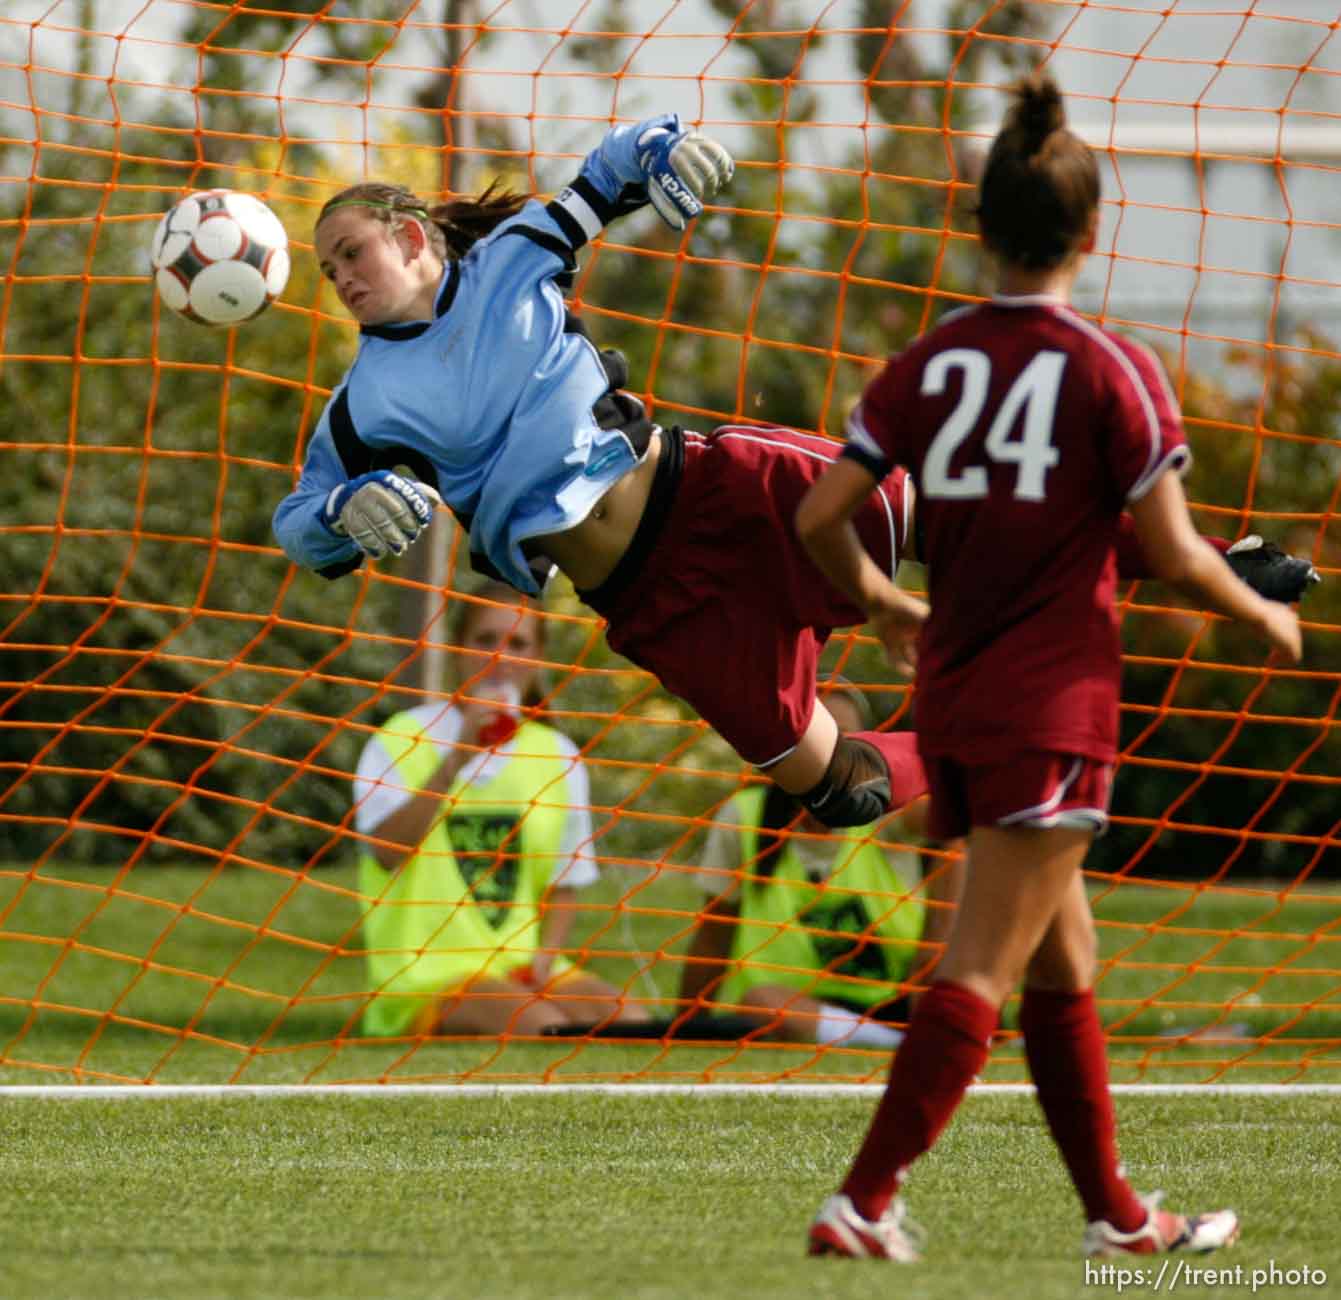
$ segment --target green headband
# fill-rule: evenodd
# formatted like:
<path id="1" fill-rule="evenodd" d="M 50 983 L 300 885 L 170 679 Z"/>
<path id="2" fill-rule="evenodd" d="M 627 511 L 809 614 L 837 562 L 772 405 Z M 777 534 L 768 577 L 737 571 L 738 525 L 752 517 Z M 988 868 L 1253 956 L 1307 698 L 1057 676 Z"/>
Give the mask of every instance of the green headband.
<path id="1" fill-rule="evenodd" d="M 389 201 L 368 198 L 349 198 L 332 202 L 325 207 L 323 215 L 340 208 L 355 206 L 370 207 L 413 216 L 426 220 L 430 219 L 428 211 L 422 207 L 406 208 Z"/>

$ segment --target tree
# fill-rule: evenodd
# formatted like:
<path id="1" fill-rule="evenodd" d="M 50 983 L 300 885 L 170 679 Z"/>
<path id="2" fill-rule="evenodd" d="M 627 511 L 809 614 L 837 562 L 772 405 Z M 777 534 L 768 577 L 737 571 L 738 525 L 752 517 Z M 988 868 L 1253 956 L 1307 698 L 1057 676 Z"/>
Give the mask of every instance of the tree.
<path id="1" fill-rule="evenodd" d="M 240 331 L 212 332 L 173 319 L 153 305 L 144 252 L 156 215 L 186 188 L 215 183 L 260 192 L 303 244 L 318 204 L 344 181 L 324 151 L 288 140 L 237 51 L 281 54 L 293 40 L 294 16 L 325 10 L 307 0 L 286 10 L 193 8 L 182 34 L 195 50 L 177 81 L 194 94 L 139 105 L 127 86 L 100 123 L 85 80 L 71 79 L 66 113 L 44 116 L 33 183 L 0 196 L 0 217 L 15 229 L 1 314 L 0 402 L 15 415 L 3 451 L 0 651 L 11 695 L 0 707 L 0 758 L 13 780 L 0 802 L 6 857 L 37 858 L 61 835 L 60 854 L 117 863 L 143 852 L 216 864 L 222 854 L 296 866 L 347 854 L 348 776 L 368 729 L 404 703 L 402 665 L 434 641 L 412 568 L 394 564 L 332 584 L 292 569 L 274 547 L 270 523 L 328 391 L 352 356 L 355 330 L 325 314 L 319 278 L 301 247 L 285 301 Z M 634 383 L 660 420 L 707 428 L 723 419 L 769 420 L 837 435 L 874 362 L 980 289 L 980 258 L 963 206 L 969 176 L 945 141 L 973 125 L 966 86 L 990 82 L 1027 42 L 976 38 L 1038 36 L 1039 5 L 953 4 L 942 37 L 913 40 L 876 0 L 861 5 L 856 35 L 820 34 L 804 4 L 712 2 L 747 71 L 730 89 L 741 167 L 719 206 L 684 242 L 645 212 L 614 228 L 588 255 L 574 297 L 595 337 L 629 355 Z M 1264 693 L 1250 694 L 1260 650 L 1231 628 L 1172 621 L 1143 586 L 1123 627 L 1131 648 L 1124 739 L 1142 738 L 1115 811 L 1138 819 L 1101 841 L 1099 862 L 1167 871 L 1178 864 L 1148 850 L 1152 826 L 1170 807 L 1206 826 L 1234 826 L 1262 808 L 1260 827 L 1333 838 L 1334 690 L 1322 676 L 1274 676 Z M 616 857 L 657 856 L 741 780 L 739 761 L 681 704 L 609 650 L 596 621 L 561 581 L 550 599 L 552 687 L 544 707 L 588 749 L 597 805 L 619 811 L 601 850 Z M 1301 335 L 1299 348 L 1248 384 L 1189 374 L 1183 398 L 1197 454 L 1195 493 L 1214 532 L 1260 524 L 1297 550 L 1314 548 L 1317 517 L 1335 515 L 1335 438 L 1341 377 L 1331 342 Z M 465 163 L 524 154 L 460 89 L 483 40 L 471 0 L 444 0 L 424 76 L 402 83 L 407 123 L 378 138 L 398 175 L 428 195 L 489 180 Z M 323 86 L 361 92 L 405 17 L 402 0 L 371 0 L 353 21 L 320 23 Z M 818 50 L 846 60 L 869 108 L 866 131 L 819 156 L 809 143 L 821 109 L 800 73 Z M 1196 874 L 1214 874 L 1245 844 L 1258 870 L 1294 871 L 1314 846 L 1180 836 L 1179 861 Z M 837 637 L 825 660 L 865 683 L 889 679 L 873 640 Z M 1219 764 L 1280 772 L 1298 760 L 1311 779 L 1271 803 L 1272 780 L 1160 764 Z M 596 38 L 567 44 L 580 67 L 613 73 L 618 43 Z M 433 613 L 470 584 L 457 537 L 447 537 L 446 594 L 429 596 Z M 1332 583 L 1311 595 L 1307 613 L 1336 622 Z M 1304 722 L 1267 724 L 1238 716 L 1245 703 Z M 592 28 L 616 32 L 629 7 L 610 3 Z M 903 711 L 907 688 L 892 685 L 876 706 Z M 1336 566 L 1334 538 L 1315 557 Z"/>
<path id="2" fill-rule="evenodd" d="M 146 248 L 155 219 L 184 176 L 201 174 L 189 123 L 167 104 L 139 119 L 153 125 L 49 130 L 34 183 L 3 202 L 3 216 L 18 225 L 1 328 L 9 360 L 0 374 L 0 402 L 16 414 L 5 449 L 12 470 L 0 482 L 8 539 L 0 555 L 0 588 L 5 594 L 0 653 L 12 691 L 1 707 L 0 754 L 13 779 L 3 798 L 5 857 L 29 859 L 50 850 L 92 861 L 120 861 L 140 852 L 155 829 L 154 854 L 214 861 L 224 849 L 302 860 L 302 839 L 287 812 L 289 764 L 317 753 L 335 774 L 351 762 L 359 737 L 328 723 L 376 693 L 381 654 L 341 630 L 360 606 L 394 603 L 393 591 L 353 583 L 335 594 L 291 579 L 270 535 L 269 514 L 291 481 L 295 439 L 324 375 L 307 363 L 323 325 L 305 312 L 277 308 L 239 332 L 213 332 L 179 321 L 154 305 Z M 340 820 L 348 802 L 333 775 L 303 793 L 302 816 Z M 252 145 L 219 174 L 236 185 L 266 174 L 265 148 Z M 314 272 L 299 267 L 289 299 L 312 299 Z M 233 844 L 250 822 L 255 833 Z"/>
<path id="3" fill-rule="evenodd" d="M 1341 870 L 1341 855 L 1325 844 L 1338 833 L 1334 774 L 1341 769 L 1341 744 L 1333 720 L 1341 700 L 1335 681 L 1318 667 L 1327 654 L 1325 640 L 1305 630 L 1305 661 L 1298 671 L 1257 676 L 1264 654 L 1258 638 L 1236 625 L 1168 614 L 1171 598 L 1140 589 L 1122 628 L 1129 658 L 1123 681 L 1123 746 L 1133 761 L 1119 787 L 1115 810 L 1136 823 L 1118 825 L 1098 844 L 1092 862 L 1099 869 L 1117 869 L 1134 860 L 1136 873 L 1215 880 L 1232 870 L 1256 876 L 1334 875 Z M 1231 351 L 1224 377 L 1189 374 L 1181 400 L 1194 456 L 1192 478 L 1200 527 L 1228 538 L 1258 530 L 1328 569 L 1341 565 L 1341 543 L 1318 526 L 1335 512 L 1339 464 L 1335 433 L 1341 416 L 1341 367 L 1335 345 L 1308 327 L 1270 353 Z M 1307 624 L 1334 626 L 1341 615 L 1341 590 L 1334 581 L 1311 589 L 1300 611 Z M 1159 829 L 1163 819 L 1207 830 L 1170 836 Z"/>

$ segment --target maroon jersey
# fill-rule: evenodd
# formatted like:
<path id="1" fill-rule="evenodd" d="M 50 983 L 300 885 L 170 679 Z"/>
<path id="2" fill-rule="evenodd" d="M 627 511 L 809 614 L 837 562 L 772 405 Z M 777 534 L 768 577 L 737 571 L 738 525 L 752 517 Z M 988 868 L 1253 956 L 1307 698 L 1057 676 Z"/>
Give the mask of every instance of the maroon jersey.
<path id="1" fill-rule="evenodd" d="M 1189 456 L 1177 407 L 1158 363 L 1146 349 L 1095 326 L 1049 298 L 1003 298 L 955 313 L 891 362 L 865 393 L 849 422 L 847 454 L 882 479 L 896 463 L 907 467 L 915 484 L 922 555 L 928 566 L 931 612 L 920 644 L 916 716 L 922 752 L 981 764 L 1027 749 L 1062 751 L 1111 762 L 1116 749 L 1120 658 L 1115 607 L 1116 547 L 1123 506 L 1145 494 L 1167 468 L 1185 469 Z"/>

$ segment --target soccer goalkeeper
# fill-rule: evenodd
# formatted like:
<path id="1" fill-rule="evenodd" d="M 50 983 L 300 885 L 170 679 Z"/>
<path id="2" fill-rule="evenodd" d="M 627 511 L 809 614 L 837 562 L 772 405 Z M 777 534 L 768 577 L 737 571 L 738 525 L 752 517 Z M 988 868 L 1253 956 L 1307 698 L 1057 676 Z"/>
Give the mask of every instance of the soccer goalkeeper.
<path id="1" fill-rule="evenodd" d="M 876 731 L 844 735 L 816 695 L 816 662 L 830 630 L 864 623 L 865 611 L 825 579 L 796 539 L 792 523 L 800 499 L 841 450 L 826 438 L 775 428 L 727 425 L 708 435 L 649 421 L 639 400 L 620 389 L 626 376 L 619 354 L 597 351 L 562 298 L 582 247 L 610 221 L 650 203 L 669 226 L 682 231 L 733 173 L 726 149 L 667 114 L 610 131 L 569 186 L 548 202 L 490 189 L 476 198 L 432 206 L 398 185 L 364 182 L 325 203 L 314 231 L 319 265 L 361 328 L 360 350 L 319 420 L 296 488 L 275 511 L 275 533 L 293 560 L 334 578 L 411 544 L 441 498 L 469 532 L 475 567 L 533 595 L 556 565 L 570 577 L 585 602 L 607 619 L 609 645 L 654 674 L 826 826 L 866 825 L 925 791 L 925 774 L 905 746 Z M 905 472 L 888 474 L 851 521 L 868 555 L 890 577 L 909 547 L 914 498 Z M 903 594 L 899 614 L 911 629 L 926 616 L 923 602 Z"/>

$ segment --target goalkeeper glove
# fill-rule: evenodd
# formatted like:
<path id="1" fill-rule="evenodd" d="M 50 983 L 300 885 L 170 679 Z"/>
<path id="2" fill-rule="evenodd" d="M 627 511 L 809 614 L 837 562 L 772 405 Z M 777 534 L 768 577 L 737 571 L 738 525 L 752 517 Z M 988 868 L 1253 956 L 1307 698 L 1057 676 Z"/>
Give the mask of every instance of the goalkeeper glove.
<path id="1" fill-rule="evenodd" d="M 674 230 L 683 232 L 689 221 L 702 213 L 704 200 L 710 198 L 731 179 L 734 169 L 733 158 L 722 145 L 698 132 L 684 129 L 675 132 L 655 125 L 643 132 L 636 141 L 636 155 L 639 168 L 646 178 L 648 197 L 660 217 Z"/>
<path id="2" fill-rule="evenodd" d="M 1226 561 L 1238 577 L 1259 594 L 1268 599 L 1284 603 L 1298 602 L 1311 584 L 1322 580 L 1310 561 L 1288 555 L 1275 543 L 1264 541 L 1261 536 L 1255 534 L 1244 537 L 1225 552 Z"/>
<path id="3" fill-rule="evenodd" d="M 322 513 L 322 521 L 333 534 L 351 539 L 367 557 L 378 560 L 388 553 L 401 555 L 431 521 L 434 504 L 441 501 L 435 490 L 426 484 L 408 479 L 390 470 L 375 470 L 350 480 L 331 490 Z"/>

